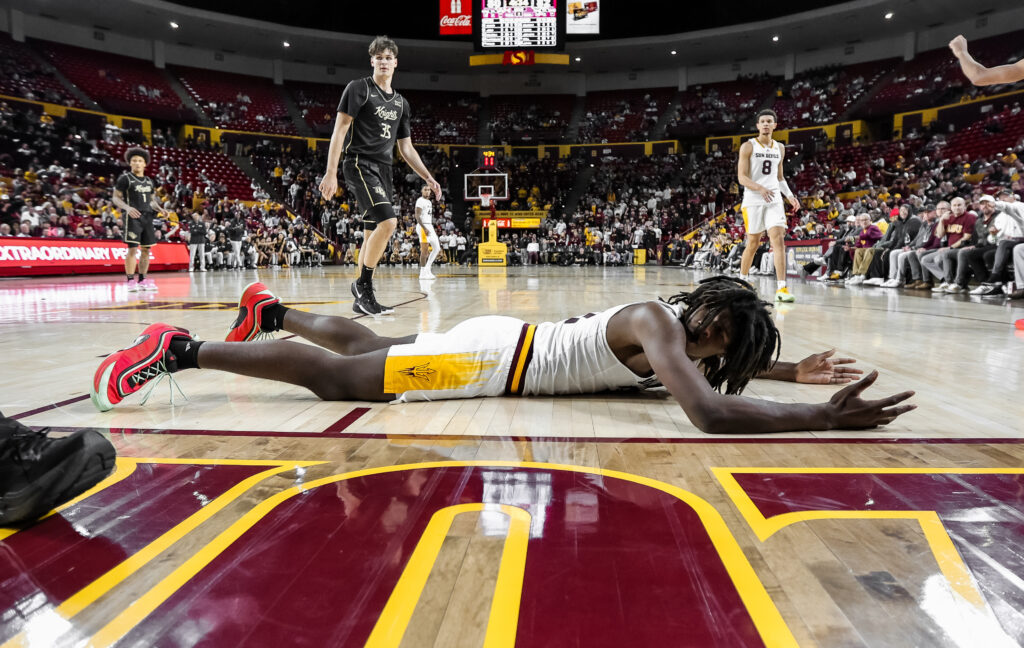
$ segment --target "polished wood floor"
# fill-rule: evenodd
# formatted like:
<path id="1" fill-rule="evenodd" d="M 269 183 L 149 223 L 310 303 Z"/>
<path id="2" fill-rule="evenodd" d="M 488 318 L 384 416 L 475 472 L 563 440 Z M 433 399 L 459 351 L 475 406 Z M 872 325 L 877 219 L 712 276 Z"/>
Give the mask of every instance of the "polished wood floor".
<path id="1" fill-rule="evenodd" d="M 101 356 L 130 343 L 146 324 L 159 320 L 188 328 L 204 339 L 223 339 L 242 287 L 258 277 L 293 307 L 351 317 L 350 269 L 156 275 L 159 294 L 130 294 L 110 276 L 0 281 L 0 410 L 31 426 L 107 429 L 119 452 L 118 470 L 95 490 L 33 527 L 0 530 L 0 646 L 109 645 L 153 646 L 471 646 L 1014 646 L 1024 641 L 1024 562 L 1017 549 L 1024 537 L 1024 337 L 1011 326 L 1024 312 L 997 300 L 794 283 L 798 302 L 776 310 L 787 361 L 832 347 L 882 374 L 869 395 L 915 389 L 917 409 L 883 430 L 777 434 L 754 438 L 708 438 L 693 427 L 670 396 L 622 394 L 559 398 L 505 398 L 407 404 L 323 403 L 301 388 L 214 372 L 178 373 L 187 401 L 159 389 L 143 407 L 136 395 L 109 413 L 97 413 L 84 395 Z M 381 302 L 399 304 L 394 316 L 360 320 L 385 336 L 445 330 L 467 317 L 498 312 L 531 321 L 556 320 L 630 301 L 670 296 L 702 276 L 685 270 L 651 267 L 603 269 L 530 267 L 482 270 L 440 268 L 437 281 L 421 285 L 412 269 L 384 269 L 378 280 Z M 825 401 L 835 389 L 755 380 L 749 394 L 786 401 Z"/>

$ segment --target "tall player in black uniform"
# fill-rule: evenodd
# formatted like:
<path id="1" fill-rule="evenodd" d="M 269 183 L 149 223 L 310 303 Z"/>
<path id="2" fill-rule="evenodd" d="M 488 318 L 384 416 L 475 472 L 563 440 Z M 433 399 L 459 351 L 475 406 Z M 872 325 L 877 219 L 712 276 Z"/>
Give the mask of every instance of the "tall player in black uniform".
<path id="1" fill-rule="evenodd" d="M 149 154 L 144 148 L 132 147 L 125 152 L 125 159 L 130 167 L 130 172 L 123 173 L 118 179 L 114 188 L 112 202 L 125 213 L 124 240 L 128 247 L 125 265 L 129 291 L 157 291 L 156 283 L 146 277 L 149 265 L 149 248 L 155 244 L 154 213 L 158 212 L 165 217 L 167 213 L 156 200 L 155 183 L 145 175 L 145 168 L 149 161 Z M 136 251 L 142 247 L 141 260 L 137 260 Z M 134 276 L 138 262 L 138 280 Z"/>
<path id="2" fill-rule="evenodd" d="M 369 46 L 370 60 L 374 75 L 349 82 L 342 95 L 328 155 L 326 172 L 319 188 L 325 200 L 333 198 L 338 188 L 337 171 L 339 159 L 344 152 L 343 173 L 348 190 L 355 195 L 363 221 L 364 240 L 359 257 L 359 278 L 352 285 L 354 312 L 372 315 L 392 312 L 393 308 L 381 306 L 375 298 L 372 280 L 373 272 L 396 228 L 397 218 L 392 205 L 393 197 L 392 176 L 393 150 L 396 144 L 403 158 L 418 175 L 425 180 L 437 198 L 441 197 L 441 187 L 422 162 L 412 143 L 411 136 L 409 103 L 391 85 L 398 58 L 398 48 L 394 41 L 385 36 L 378 36 Z"/>

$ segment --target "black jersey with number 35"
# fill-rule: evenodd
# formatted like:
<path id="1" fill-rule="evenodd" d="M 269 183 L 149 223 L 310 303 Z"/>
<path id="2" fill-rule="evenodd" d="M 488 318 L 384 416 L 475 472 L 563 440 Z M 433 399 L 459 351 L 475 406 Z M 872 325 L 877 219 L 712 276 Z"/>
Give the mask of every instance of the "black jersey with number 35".
<path id="1" fill-rule="evenodd" d="M 386 94 L 376 85 L 371 76 L 349 82 L 344 90 L 337 110 L 351 116 L 353 120 L 343 143 L 343 151 L 346 157 L 355 156 L 388 165 L 393 164 L 393 150 L 397 140 L 411 136 L 409 103 L 396 91 Z"/>

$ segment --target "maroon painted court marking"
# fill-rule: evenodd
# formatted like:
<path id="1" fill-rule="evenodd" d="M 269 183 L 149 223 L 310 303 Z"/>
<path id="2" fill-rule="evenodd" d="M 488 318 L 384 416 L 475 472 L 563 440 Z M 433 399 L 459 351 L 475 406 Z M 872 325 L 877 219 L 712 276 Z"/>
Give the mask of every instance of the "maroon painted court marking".
<path id="1" fill-rule="evenodd" d="M 51 410 L 85 400 L 91 397 L 87 394 L 83 394 L 69 399 L 34 409 L 10 416 L 9 418 L 16 420 L 34 415 L 42 412 Z"/>
<path id="2" fill-rule="evenodd" d="M 370 408 L 364 407 L 358 407 L 353 409 L 324 430 L 324 434 L 335 436 L 340 436 L 340 433 L 366 413 L 370 411 Z"/>

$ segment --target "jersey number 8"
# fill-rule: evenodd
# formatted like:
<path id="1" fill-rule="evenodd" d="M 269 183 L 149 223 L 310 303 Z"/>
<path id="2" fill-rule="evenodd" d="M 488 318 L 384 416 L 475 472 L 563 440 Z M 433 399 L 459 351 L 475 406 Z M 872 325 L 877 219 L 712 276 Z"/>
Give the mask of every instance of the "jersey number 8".
<path id="1" fill-rule="evenodd" d="M 771 174 L 771 164 L 772 164 L 770 160 L 765 160 L 762 165 L 762 174 L 767 176 Z"/>

